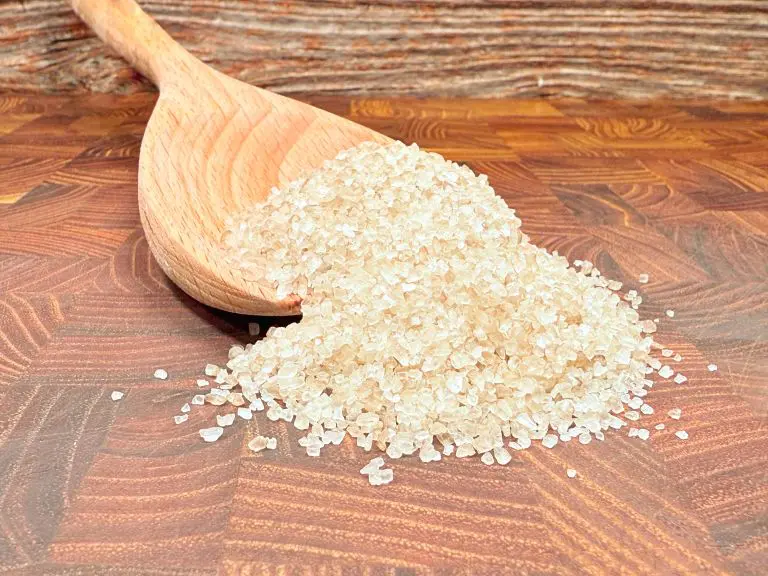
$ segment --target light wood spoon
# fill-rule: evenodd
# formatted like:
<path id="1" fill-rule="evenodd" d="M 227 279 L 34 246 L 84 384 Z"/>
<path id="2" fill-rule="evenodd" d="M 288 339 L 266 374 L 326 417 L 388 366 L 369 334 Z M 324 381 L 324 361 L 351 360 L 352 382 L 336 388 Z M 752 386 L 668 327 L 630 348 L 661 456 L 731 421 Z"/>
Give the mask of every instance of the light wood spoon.
<path id="1" fill-rule="evenodd" d="M 366 141 L 391 142 L 388 138 L 369 129 L 319 109 L 230 78 L 196 59 L 175 41 L 132 0 L 70 0 L 76 13 L 107 43 L 159 88 L 160 96 L 144 133 L 139 160 L 138 195 L 141 220 L 150 248 L 165 273 L 190 296 L 212 307 L 245 314 L 282 316 L 300 314 L 300 300 L 296 295 L 278 301 L 272 286 L 264 281 L 246 279 L 239 270 L 226 266 L 219 246 L 226 218 L 266 198 L 272 186 L 280 186 L 317 167 L 342 150 Z"/>

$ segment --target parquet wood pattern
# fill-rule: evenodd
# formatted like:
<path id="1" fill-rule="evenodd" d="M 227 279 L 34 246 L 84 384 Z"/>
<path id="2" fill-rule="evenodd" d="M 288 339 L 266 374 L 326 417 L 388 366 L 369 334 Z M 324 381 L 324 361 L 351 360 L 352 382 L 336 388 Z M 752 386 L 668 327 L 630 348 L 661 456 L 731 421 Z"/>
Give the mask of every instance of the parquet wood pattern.
<path id="1" fill-rule="evenodd" d="M 140 137 L 155 97 L 144 94 L 127 96 L 0 96 L 0 572 L 23 574 L 209 575 L 216 574 L 435 574 L 637 575 L 765 574 L 768 555 L 768 103 L 413 100 L 318 98 L 315 104 L 403 140 L 417 142 L 488 174 L 497 191 L 517 210 L 531 239 L 572 259 L 585 258 L 644 295 L 643 314 L 662 318 L 657 339 L 682 353 L 686 384 L 658 383 L 648 396 L 657 413 L 645 420 L 651 427 L 677 406 L 690 439 L 680 442 L 669 428 L 644 442 L 614 432 L 603 442 L 519 452 L 507 467 L 487 467 L 474 458 L 423 465 L 413 458 L 396 462 L 394 484 L 374 489 L 357 472 L 369 457 L 347 443 L 316 459 L 305 456 L 291 427 L 261 419 L 236 424 L 215 446 L 202 443 L 196 432 L 213 418 L 214 407 L 192 410 L 189 422 L 176 426 L 171 418 L 196 390 L 194 381 L 207 361 L 224 363 L 230 343 L 248 341 L 246 318 L 211 310 L 190 300 L 165 278 L 149 252 L 137 218 L 136 175 Z M 256 432 L 279 436 L 279 450 L 252 455 L 244 444 Z M 158 366 L 170 372 L 166 382 L 151 377 Z M 127 392 L 119 403 L 109 400 L 112 389 Z M 637 284 L 639 273 L 650 273 L 648 285 Z M 576 479 L 565 477 L 566 466 L 579 471 Z"/>

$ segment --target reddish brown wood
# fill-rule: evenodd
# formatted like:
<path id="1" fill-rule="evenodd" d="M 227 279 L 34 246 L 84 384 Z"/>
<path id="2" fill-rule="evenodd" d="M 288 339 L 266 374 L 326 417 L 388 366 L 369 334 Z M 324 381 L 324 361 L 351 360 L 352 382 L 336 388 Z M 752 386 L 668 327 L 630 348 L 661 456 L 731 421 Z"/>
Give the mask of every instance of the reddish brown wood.
<path id="1" fill-rule="evenodd" d="M 376 490 L 357 473 L 368 457 L 347 443 L 315 460 L 302 453 L 293 428 L 261 419 L 239 425 L 214 446 L 201 443 L 196 430 L 211 421 L 215 408 L 194 410 L 188 423 L 176 427 L 170 418 L 196 389 L 194 382 L 206 361 L 224 362 L 229 343 L 247 341 L 246 319 L 206 309 L 174 288 L 151 257 L 139 225 L 136 201 L 138 143 L 154 100 L 152 95 L 98 96 L 84 98 L 0 96 L 0 568 L 23 574 L 606 574 L 763 574 L 768 563 L 768 339 L 768 108 L 767 104 L 396 100 L 319 99 L 315 103 L 400 139 L 417 141 L 488 174 L 497 191 L 517 210 L 532 240 L 571 258 L 585 258 L 644 294 L 643 314 L 662 318 L 658 340 L 681 352 L 688 384 L 658 383 L 649 394 L 659 422 L 670 408 L 681 407 L 690 439 L 684 443 L 665 430 L 644 443 L 614 432 L 604 442 L 525 451 L 506 467 L 487 467 L 474 458 L 424 465 L 412 458 L 395 463 L 396 483 Z M 279 436 L 279 450 L 254 456 L 243 445 L 255 431 Z M 151 377 L 158 366 L 171 373 L 167 382 Z M 112 389 L 128 392 L 120 403 L 108 399 Z M 577 479 L 565 478 L 566 466 L 579 470 Z M 644 271 L 652 277 L 646 286 L 635 281 Z"/>

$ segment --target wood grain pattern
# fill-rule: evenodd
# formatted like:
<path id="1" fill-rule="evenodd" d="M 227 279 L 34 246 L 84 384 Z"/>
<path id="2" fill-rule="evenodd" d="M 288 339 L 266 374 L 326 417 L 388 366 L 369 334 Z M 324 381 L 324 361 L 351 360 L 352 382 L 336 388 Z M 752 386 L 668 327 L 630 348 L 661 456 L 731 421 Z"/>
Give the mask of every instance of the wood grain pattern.
<path id="1" fill-rule="evenodd" d="M 589 258 L 608 274 L 643 292 L 643 314 L 662 318 L 657 339 L 682 354 L 687 384 L 656 384 L 648 397 L 657 412 L 646 420 L 651 427 L 672 408 L 681 406 L 689 441 L 677 441 L 669 427 L 645 442 L 610 433 L 604 442 L 525 451 L 504 468 L 455 458 L 425 466 L 413 458 L 396 461 L 394 484 L 375 490 L 357 472 L 368 458 L 349 443 L 310 459 L 296 443 L 296 430 L 262 418 L 240 423 L 215 445 L 202 444 L 196 430 L 211 423 L 215 408 L 194 409 L 188 423 L 176 426 L 170 419 L 197 388 L 194 381 L 207 361 L 225 362 L 229 344 L 248 341 L 247 322 L 254 319 L 208 309 L 176 289 L 153 259 L 140 226 L 137 202 L 138 142 L 156 97 L 145 96 L 0 97 L 0 125 L 10 126 L 0 138 L 0 181 L 9 183 L 14 197 L 0 206 L 0 569 L 11 573 L 71 575 L 356 574 L 719 575 L 762 576 L 768 563 L 768 338 L 768 163 L 760 151 L 768 148 L 768 105 L 709 102 L 656 103 L 561 101 L 354 100 L 320 97 L 314 103 L 404 141 L 418 140 L 488 174 L 497 191 L 517 210 L 531 239 L 572 258 Z M 253 455 L 244 445 L 256 432 L 279 437 L 279 450 Z M 166 382 L 151 377 L 158 366 L 170 371 Z M 127 392 L 120 403 L 108 399 L 112 389 Z M 635 281 L 644 271 L 652 277 L 646 286 Z M 565 477 L 566 466 L 579 471 L 576 480 Z M 30 114 L 25 122 L 3 120 Z"/>
<path id="2" fill-rule="evenodd" d="M 766 98 L 768 94 L 768 5 L 762 0 L 421 0 L 413 2 L 356 0 L 249 0 L 146 0 L 141 4 L 194 55 L 237 79 L 282 93 L 408 94 L 416 96 L 649 98 L 654 97 Z M 63 0 L 7 0 L 0 5 L 0 89 L 55 93 L 96 91 L 123 93 L 152 90 L 152 86 L 99 44 L 68 10 Z"/>

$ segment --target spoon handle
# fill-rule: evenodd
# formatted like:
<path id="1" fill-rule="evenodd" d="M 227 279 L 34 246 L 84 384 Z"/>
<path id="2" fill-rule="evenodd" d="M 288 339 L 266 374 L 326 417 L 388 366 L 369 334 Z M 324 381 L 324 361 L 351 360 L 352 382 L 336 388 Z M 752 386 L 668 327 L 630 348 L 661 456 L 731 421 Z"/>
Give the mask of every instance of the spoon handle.
<path id="1" fill-rule="evenodd" d="M 184 48 L 175 41 L 149 16 L 132 0 L 71 0 L 72 7 L 78 15 L 104 42 L 115 50 L 135 68 L 160 88 L 189 70 L 195 60 Z"/>

